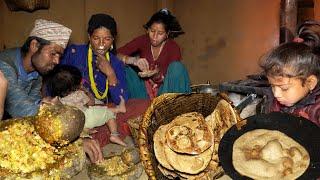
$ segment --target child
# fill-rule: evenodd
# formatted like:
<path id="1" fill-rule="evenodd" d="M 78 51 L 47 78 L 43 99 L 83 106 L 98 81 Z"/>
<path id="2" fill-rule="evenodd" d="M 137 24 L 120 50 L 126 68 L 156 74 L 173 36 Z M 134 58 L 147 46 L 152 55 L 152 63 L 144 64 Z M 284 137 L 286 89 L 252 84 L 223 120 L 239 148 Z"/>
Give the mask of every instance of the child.
<path id="1" fill-rule="evenodd" d="M 94 97 L 81 86 L 81 80 L 82 78 L 81 73 L 76 67 L 65 65 L 60 65 L 55 68 L 47 80 L 47 87 L 52 97 L 58 96 L 62 104 L 74 106 L 78 108 L 84 112 L 85 116 L 85 123 L 84 128 L 89 129 L 100 126 L 104 125 L 106 123 L 111 133 L 110 140 L 111 142 L 126 146 L 125 142 L 120 139 L 119 134 L 117 130 L 117 125 L 115 119 L 115 113 L 122 113 L 126 112 L 125 102 L 122 96 L 120 96 L 121 101 L 119 105 L 110 109 L 105 106 L 95 106 L 94 101 Z"/>
<path id="2" fill-rule="evenodd" d="M 274 98 L 271 109 L 271 111 L 280 111 L 304 117 L 309 120 L 320 126 L 320 88 L 319 84 L 320 70 L 320 61 L 318 56 L 314 54 L 312 48 L 302 43 L 298 43 L 293 42 L 289 43 L 283 44 L 274 49 L 266 55 L 261 64 L 261 66 L 265 73 L 271 86 Z"/>

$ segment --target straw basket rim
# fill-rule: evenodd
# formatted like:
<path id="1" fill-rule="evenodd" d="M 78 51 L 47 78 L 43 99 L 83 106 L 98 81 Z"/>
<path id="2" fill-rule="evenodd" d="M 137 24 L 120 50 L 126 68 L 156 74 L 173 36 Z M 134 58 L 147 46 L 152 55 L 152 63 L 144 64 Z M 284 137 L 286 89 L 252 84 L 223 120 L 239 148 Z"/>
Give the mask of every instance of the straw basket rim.
<path id="1" fill-rule="evenodd" d="M 39 9 L 46 9 L 50 8 L 50 0 L 5 0 L 5 4 L 6 3 L 9 10 L 12 11 L 25 11 L 32 12 Z"/>

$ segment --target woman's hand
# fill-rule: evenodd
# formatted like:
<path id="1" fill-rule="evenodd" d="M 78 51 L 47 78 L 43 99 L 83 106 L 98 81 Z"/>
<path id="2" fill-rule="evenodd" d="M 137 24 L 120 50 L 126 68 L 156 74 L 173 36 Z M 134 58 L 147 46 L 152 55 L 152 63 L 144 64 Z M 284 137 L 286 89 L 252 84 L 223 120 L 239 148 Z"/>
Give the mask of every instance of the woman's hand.
<path id="1" fill-rule="evenodd" d="M 106 60 L 105 57 L 99 54 L 98 53 L 97 58 L 96 65 L 99 70 L 105 74 L 108 78 L 109 83 L 112 84 L 117 84 L 117 78 L 113 69 L 109 61 Z"/>
<path id="2" fill-rule="evenodd" d="M 154 70 L 150 70 L 139 72 L 138 75 L 143 78 L 153 77 L 154 76 L 159 73 L 159 68 L 155 68 Z"/>
<path id="3" fill-rule="evenodd" d="M 114 71 L 109 61 L 106 60 L 105 57 L 99 54 L 98 53 L 96 60 L 96 65 L 98 69 L 102 72 L 107 75 L 112 74 L 114 74 Z"/>
<path id="4" fill-rule="evenodd" d="M 101 149 L 97 141 L 93 139 L 88 138 L 84 138 L 83 141 L 83 147 L 85 152 L 89 157 L 90 161 L 93 163 L 97 163 L 103 160 L 103 157 Z"/>
<path id="5" fill-rule="evenodd" d="M 137 66 L 141 71 L 145 71 L 149 70 L 149 64 L 147 60 L 148 59 L 143 58 L 140 58 L 136 59 L 134 62 L 133 60 L 133 65 Z"/>
<path id="6" fill-rule="evenodd" d="M 145 71 L 149 70 L 149 64 L 146 58 L 140 58 L 128 56 L 120 53 L 117 55 L 119 59 L 120 59 L 126 64 L 137 66 L 141 71 Z"/>

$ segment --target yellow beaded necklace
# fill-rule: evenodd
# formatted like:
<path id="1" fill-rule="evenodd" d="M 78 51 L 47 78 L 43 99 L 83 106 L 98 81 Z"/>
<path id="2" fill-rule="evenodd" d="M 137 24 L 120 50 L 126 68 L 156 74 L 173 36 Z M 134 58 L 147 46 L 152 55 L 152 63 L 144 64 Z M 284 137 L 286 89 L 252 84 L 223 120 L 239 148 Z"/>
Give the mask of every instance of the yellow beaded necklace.
<path id="1" fill-rule="evenodd" d="M 88 59 L 88 66 L 89 76 L 91 88 L 93 92 L 94 93 L 96 98 L 101 100 L 106 98 L 108 91 L 108 81 L 106 78 L 106 81 L 105 86 L 106 84 L 105 90 L 101 96 L 97 88 L 94 77 L 93 73 L 92 56 L 92 50 L 90 46 L 89 45 L 88 52 L 88 56 L 87 61 Z M 107 52 L 106 55 L 106 60 L 109 61 L 110 61 L 109 52 Z"/>

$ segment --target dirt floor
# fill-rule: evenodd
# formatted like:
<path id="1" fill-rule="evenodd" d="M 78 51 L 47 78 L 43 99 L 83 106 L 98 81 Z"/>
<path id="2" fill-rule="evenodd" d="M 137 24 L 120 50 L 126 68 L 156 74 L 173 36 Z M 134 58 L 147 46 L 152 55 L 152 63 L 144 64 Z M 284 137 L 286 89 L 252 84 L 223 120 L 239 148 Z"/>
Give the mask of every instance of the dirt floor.
<path id="1" fill-rule="evenodd" d="M 111 144 L 106 145 L 103 149 L 103 151 L 104 157 L 108 157 L 121 154 L 126 148 L 131 148 L 135 147 L 135 146 L 131 137 L 127 136 L 124 140 L 127 144 L 128 146 L 126 147 L 115 144 L 109 143 Z M 84 168 L 80 173 L 72 178 L 72 180 L 89 180 L 89 178 L 87 174 L 87 168 Z M 144 172 L 139 179 L 140 180 L 146 180 L 148 179 L 146 174 Z M 90 163 L 88 159 L 87 158 L 87 163 Z"/>
<path id="2" fill-rule="evenodd" d="M 135 146 L 131 137 L 127 137 L 124 141 L 129 145 L 126 147 L 121 146 L 116 144 L 110 144 L 106 145 L 103 149 L 104 156 L 107 157 L 108 157 L 121 154 L 125 149 L 126 148 L 131 148 L 135 147 Z M 72 180 L 89 180 L 89 178 L 87 174 L 87 170 L 85 167 L 83 171 L 82 171 L 77 175 L 72 178 Z M 134 179 L 137 180 L 147 180 L 148 178 L 145 172 L 144 172 L 139 179 Z M 225 175 L 218 179 L 221 180 L 231 180 L 231 178 Z M 89 163 L 89 161 L 87 158 L 87 162 Z"/>

